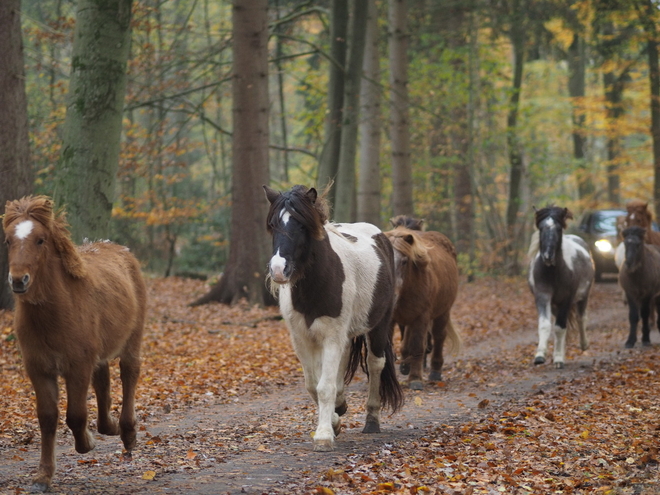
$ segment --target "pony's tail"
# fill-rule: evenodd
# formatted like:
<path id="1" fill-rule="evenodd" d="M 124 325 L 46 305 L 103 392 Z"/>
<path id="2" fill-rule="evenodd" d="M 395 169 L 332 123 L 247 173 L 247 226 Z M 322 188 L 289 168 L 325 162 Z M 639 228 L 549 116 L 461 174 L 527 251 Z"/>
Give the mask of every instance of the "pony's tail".
<path id="1" fill-rule="evenodd" d="M 353 338 L 351 346 L 349 359 L 344 376 L 344 382 L 346 386 L 351 382 L 357 370 L 358 366 L 361 366 L 362 370 L 368 375 L 368 371 L 366 363 L 366 358 L 363 352 L 363 348 L 366 348 L 366 339 L 364 335 L 361 335 Z"/>
<path id="2" fill-rule="evenodd" d="M 381 373 L 380 387 L 381 407 L 389 407 L 393 414 L 396 412 L 404 405 L 404 394 L 396 374 L 395 361 L 395 356 L 391 340 L 386 347 L 385 352 L 385 356 L 386 360 L 385 365 Z"/>
<path id="3" fill-rule="evenodd" d="M 447 333 L 445 343 L 448 344 L 446 348 L 449 353 L 453 354 L 457 354 L 461 351 L 462 347 L 462 340 L 459 333 L 457 332 L 452 323 L 451 316 L 447 322 L 446 329 Z"/>
<path id="4" fill-rule="evenodd" d="M 381 399 L 381 406 L 385 408 L 389 407 L 393 413 L 397 411 L 403 406 L 404 400 L 404 394 L 397 378 L 395 364 L 395 354 L 390 340 L 385 349 L 385 365 L 381 373 L 379 391 Z M 354 376 L 359 365 L 368 376 L 369 372 L 366 360 L 367 345 L 365 335 L 362 335 L 354 338 L 352 342 L 348 364 L 344 376 L 344 381 L 347 386 L 350 383 Z"/>

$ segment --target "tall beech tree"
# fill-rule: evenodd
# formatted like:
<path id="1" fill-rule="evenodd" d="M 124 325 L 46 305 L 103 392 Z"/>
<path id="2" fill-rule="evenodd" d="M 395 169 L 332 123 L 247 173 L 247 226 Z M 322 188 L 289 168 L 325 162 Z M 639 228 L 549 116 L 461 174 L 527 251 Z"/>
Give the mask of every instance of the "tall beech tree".
<path id="1" fill-rule="evenodd" d="M 270 252 L 268 235 L 265 226 L 268 204 L 262 189 L 262 184 L 269 184 L 269 163 L 268 158 L 269 128 L 268 67 L 268 0 L 235 0 L 232 8 L 233 30 L 233 70 L 232 83 L 233 105 L 232 162 L 232 203 L 229 258 L 222 276 L 216 285 L 204 296 L 191 304 L 198 305 L 213 301 L 229 304 L 235 303 L 245 297 L 250 303 L 271 304 L 273 300 L 264 283 L 265 270 Z"/>
<path id="2" fill-rule="evenodd" d="M 0 212 L 4 212 L 4 206 L 7 201 L 19 198 L 32 192 L 33 176 L 29 158 L 28 120 L 22 38 L 20 14 L 20 0 L 5 0 L 0 3 Z M 13 299 L 9 285 L 5 282 L 8 274 L 7 251 L 3 233 L 0 228 L 0 309 L 12 308 Z"/>
<path id="3" fill-rule="evenodd" d="M 66 206 L 74 242 L 81 242 L 83 238 L 100 239 L 108 237 L 119 159 L 123 112 L 126 84 L 127 61 L 130 53 L 132 0 L 79 0 L 77 5 L 76 24 L 74 37 L 69 88 L 62 149 L 57 175 L 56 189 L 54 194 L 57 204 Z"/>

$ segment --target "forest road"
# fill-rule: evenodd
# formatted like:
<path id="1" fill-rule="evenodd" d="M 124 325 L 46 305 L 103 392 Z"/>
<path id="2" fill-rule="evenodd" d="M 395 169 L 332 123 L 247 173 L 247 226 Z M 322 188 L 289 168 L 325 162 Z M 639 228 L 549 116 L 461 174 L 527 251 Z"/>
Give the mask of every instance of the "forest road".
<path id="1" fill-rule="evenodd" d="M 426 386 L 422 392 L 405 390 L 406 402 L 402 410 L 392 416 L 385 411 L 381 419 L 382 433 L 369 435 L 360 433 L 364 423 L 365 377 L 360 371 L 348 389 L 349 412 L 342 418 L 344 429 L 337 439 L 335 452 L 313 453 L 311 433 L 315 427 L 316 409 L 307 394 L 301 379 L 259 395 L 236 396 L 232 402 L 159 413 L 142 422 L 137 447 L 130 460 L 123 459 L 119 439 L 96 434 L 96 450 L 84 455 L 75 453 L 71 433 L 61 427 L 58 432 L 57 469 L 50 492 L 62 494 L 224 494 L 299 493 L 304 480 L 317 480 L 330 469 L 351 463 L 352 458 L 378 455 L 403 440 L 430 435 L 435 428 L 459 428 L 461 424 L 496 414 L 507 407 L 507 403 L 552 389 L 562 383 L 587 374 L 601 363 L 616 360 L 640 349 L 623 350 L 628 321 L 619 286 L 611 281 L 595 285 L 589 315 L 590 349 L 583 354 L 577 349 L 577 338 L 569 340 L 566 368 L 557 371 L 550 363 L 539 366 L 531 365 L 537 341 L 535 322 L 519 330 L 498 333 L 479 342 L 467 343 L 459 355 L 447 359 L 444 384 Z M 0 494 L 16 494 L 28 489 L 39 458 L 39 440 L 35 440 L 23 448 L 0 451 Z"/>

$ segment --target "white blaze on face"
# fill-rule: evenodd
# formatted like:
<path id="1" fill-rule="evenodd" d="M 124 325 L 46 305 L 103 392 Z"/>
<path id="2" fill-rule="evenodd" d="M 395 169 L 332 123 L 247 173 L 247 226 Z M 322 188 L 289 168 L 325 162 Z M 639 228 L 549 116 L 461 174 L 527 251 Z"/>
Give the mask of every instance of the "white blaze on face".
<path id="1" fill-rule="evenodd" d="M 285 209 L 283 209 L 280 214 L 280 218 L 284 226 L 286 226 L 291 216 L 291 214 Z"/>
<path id="2" fill-rule="evenodd" d="M 286 267 L 286 259 L 280 255 L 279 249 L 271 259 L 269 264 L 271 276 L 274 281 L 278 283 L 282 283 L 286 281 L 286 277 L 284 275 L 284 271 Z"/>
<path id="3" fill-rule="evenodd" d="M 17 225 L 14 232 L 15 237 L 21 240 L 25 240 L 32 231 L 34 227 L 34 223 L 30 220 L 25 220 Z"/>
<path id="4" fill-rule="evenodd" d="M 555 226 L 555 223 L 553 218 L 549 217 L 543 222 L 547 227 L 552 228 Z"/>

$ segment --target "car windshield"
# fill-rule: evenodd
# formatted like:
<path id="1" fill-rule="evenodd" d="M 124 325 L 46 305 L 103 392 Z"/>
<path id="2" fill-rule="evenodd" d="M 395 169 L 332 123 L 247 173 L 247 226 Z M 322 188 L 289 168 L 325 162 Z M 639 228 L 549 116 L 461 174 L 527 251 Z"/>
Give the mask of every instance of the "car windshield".
<path id="1" fill-rule="evenodd" d="M 616 227 L 616 218 L 622 214 L 622 212 L 602 212 L 599 214 L 594 216 L 593 227 L 596 232 L 613 235 L 616 235 L 617 232 Z"/>

